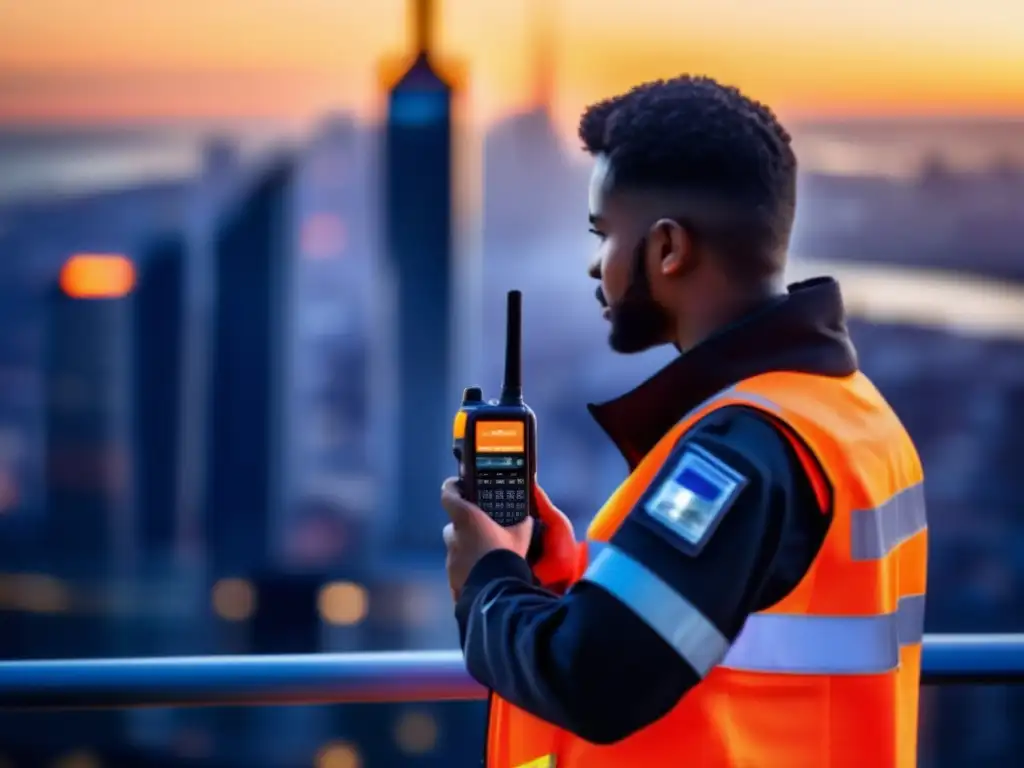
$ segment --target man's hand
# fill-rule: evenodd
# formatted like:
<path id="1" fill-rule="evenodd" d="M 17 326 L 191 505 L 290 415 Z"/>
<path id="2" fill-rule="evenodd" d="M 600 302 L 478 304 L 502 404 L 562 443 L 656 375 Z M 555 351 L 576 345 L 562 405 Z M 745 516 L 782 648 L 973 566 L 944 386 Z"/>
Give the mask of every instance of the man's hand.
<path id="1" fill-rule="evenodd" d="M 442 484 L 441 503 L 452 521 L 442 532 L 447 549 L 446 568 L 453 598 L 457 599 L 470 572 L 479 560 L 492 551 L 503 549 L 509 550 L 525 558 L 530 543 L 533 525 L 532 517 L 512 527 L 503 527 L 491 519 L 482 509 L 461 497 L 457 478 L 450 478 Z"/>

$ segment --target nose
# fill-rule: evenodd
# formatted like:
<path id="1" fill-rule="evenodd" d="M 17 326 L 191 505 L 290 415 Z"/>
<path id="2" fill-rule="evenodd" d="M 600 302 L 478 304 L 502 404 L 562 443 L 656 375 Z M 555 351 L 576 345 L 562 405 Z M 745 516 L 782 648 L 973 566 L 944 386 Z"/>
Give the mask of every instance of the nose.
<path id="1" fill-rule="evenodd" d="M 595 258 L 588 267 L 588 275 L 595 280 L 601 280 L 601 262 L 599 258 Z"/>

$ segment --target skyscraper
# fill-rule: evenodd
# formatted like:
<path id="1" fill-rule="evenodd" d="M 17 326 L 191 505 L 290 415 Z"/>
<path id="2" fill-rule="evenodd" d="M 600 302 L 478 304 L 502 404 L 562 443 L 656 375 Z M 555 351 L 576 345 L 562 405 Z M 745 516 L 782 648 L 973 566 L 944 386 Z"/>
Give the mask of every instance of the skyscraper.
<path id="1" fill-rule="evenodd" d="M 287 305 L 291 235 L 290 212 L 293 166 L 291 158 L 280 158 L 268 166 L 257 178 L 218 232 L 214 252 L 215 285 L 211 387 L 208 419 L 207 484 L 205 522 L 208 561 L 215 577 L 249 574 L 264 568 L 273 555 L 274 531 L 282 497 L 284 436 L 281 380 L 286 371 Z"/>
<path id="2" fill-rule="evenodd" d="M 137 532 L 140 548 L 147 562 L 162 565 L 167 564 L 173 555 L 178 531 L 177 513 L 179 476 L 183 334 L 183 276 L 185 253 L 184 239 L 178 234 L 168 234 L 150 243 L 141 262 L 138 288 L 135 295 L 133 333 L 135 469 L 135 496 L 138 521 Z"/>
<path id="3" fill-rule="evenodd" d="M 337 510 L 351 509 L 350 523 L 371 518 L 370 499 L 352 490 L 371 486 L 370 431 L 370 385 L 368 363 L 377 327 L 370 321 L 374 312 L 374 261 L 368 241 L 368 201 L 365 135 L 350 116 L 338 114 L 327 119 L 303 152 L 295 187 L 295 199 L 297 247 L 292 279 L 291 372 L 288 406 L 292 414 L 288 510 L 290 535 L 301 525 L 302 512 L 327 495 L 333 498 Z"/>
<path id="4" fill-rule="evenodd" d="M 109 575 L 112 566 L 125 566 L 131 557 L 130 374 L 130 295 L 135 279 L 134 265 L 122 255 L 84 254 L 73 257 L 65 264 L 58 284 L 53 286 L 48 301 L 45 421 L 46 465 L 45 469 L 47 552 L 60 576 L 96 582 Z"/>
<path id="5" fill-rule="evenodd" d="M 394 525 L 398 547 L 409 550 L 436 549 L 442 513 L 438 505 L 438 487 L 445 474 L 452 471 L 450 423 L 455 407 L 451 378 L 453 322 L 454 235 L 453 228 L 453 88 L 438 71 L 433 54 L 434 3 L 429 0 L 413 0 L 414 55 L 411 64 L 389 91 L 384 153 L 385 193 L 385 246 L 394 293 L 396 320 L 394 330 L 397 355 L 396 449 L 394 459 L 392 511 L 402 519 Z"/>
<path id="6" fill-rule="evenodd" d="M 32 603 L 33 613 L 22 629 L 32 640 L 29 653 L 43 658 L 70 655 L 88 658 L 115 655 L 122 649 L 125 626 L 113 612 L 103 607 L 112 585 L 128 576 L 134 562 L 131 445 L 131 294 L 135 286 L 135 267 L 123 255 L 82 253 L 67 260 L 46 298 L 45 427 L 45 460 L 44 483 L 46 499 L 44 574 L 22 586 L 23 597 Z M 83 745 L 98 749 L 123 742 L 125 714 L 121 712 L 95 713 L 51 723 L 44 737 L 33 740 L 56 752 Z M 12 735 L 0 734 L 0 742 L 15 744 L 34 728 L 27 722 Z"/>
<path id="7" fill-rule="evenodd" d="M 584 201 L 572 206 L 586 188 L 588 168 L 582 163 L 577 165 L 562 143 L 555 120 L 555 104 L 559 58 L 558 0 L 529 0 L 530 81 L 528 102 L 522 109 L 497 123 L 488 133 L 485 142 L 484 250 L 488 261 L 520 262 L 523 256 L 535 251 L 539 243 L 550 241 L 554 233 L 579 231 L 579 217 L 573 214 Z M 491 305 L 499 297 L 488 296 Z"/>
<path id="8" fill-rule="evenodd" d="M 211 396 L 213 361 L 215 262 L 215 246 L 222 216 L 241 191 L 244 174 L 238 151 L 229 140 L 213 137 L 205 144 L 203 170 L 191 183 L 183 230 L 188 255 L 183 275 L 184 294 L 181 405 L 181 433 L 179 443 L 179 470 L 178 537 L 182 562 L 198 565 L 203 559 L 207 482 L 206 472 L 209 462 L 209 431 L 207 427 Z"/>

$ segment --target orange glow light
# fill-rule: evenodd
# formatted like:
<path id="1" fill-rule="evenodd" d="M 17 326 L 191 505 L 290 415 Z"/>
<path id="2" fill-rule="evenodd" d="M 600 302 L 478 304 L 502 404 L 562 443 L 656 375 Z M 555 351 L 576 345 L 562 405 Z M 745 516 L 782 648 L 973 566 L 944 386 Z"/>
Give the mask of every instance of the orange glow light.
<path id="1" fill-rule="evenodd" d="M 111 254 L 76 254 L 67 260 L 61 270 L 59 278 L 60 287 L 68 297 L 79 299 L 108 299 L 124 297 L 134 289 L 136 279 L 135 266 L 126 256 Z"/>

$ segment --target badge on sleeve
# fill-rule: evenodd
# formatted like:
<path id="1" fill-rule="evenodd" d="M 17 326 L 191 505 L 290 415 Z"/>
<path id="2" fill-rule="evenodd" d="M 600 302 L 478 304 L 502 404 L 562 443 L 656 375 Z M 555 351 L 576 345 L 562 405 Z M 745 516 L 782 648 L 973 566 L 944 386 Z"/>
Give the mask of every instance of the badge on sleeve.
<path id="1" fill-rule="evenodd" d="M 669 530 L 685 547 L 690 554 L 696 555 L 701 551 L 747 482 L 747 478 L 709 452 L 697 446 L 686 446 L 678 457 L 670 457 L 671 464 L 658 485 L 647 496 L 642 508 L 652 521 Z"/>

